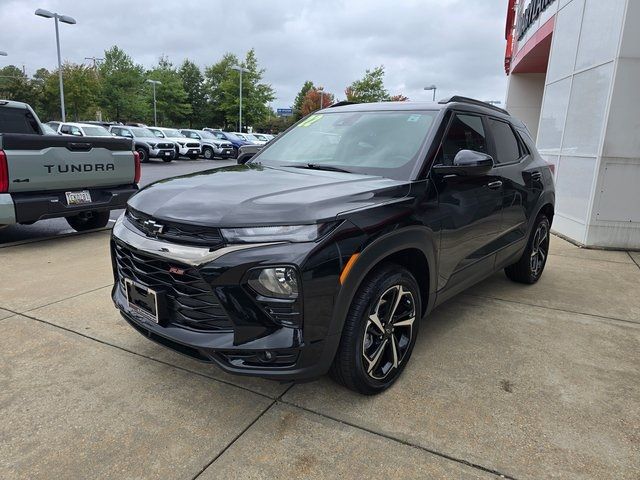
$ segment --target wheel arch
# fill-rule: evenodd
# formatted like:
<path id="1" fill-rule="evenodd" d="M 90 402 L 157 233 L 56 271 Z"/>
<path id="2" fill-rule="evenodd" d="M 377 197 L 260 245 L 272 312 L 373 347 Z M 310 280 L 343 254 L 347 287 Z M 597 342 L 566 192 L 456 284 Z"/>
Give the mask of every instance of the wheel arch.
<path id="1" fill-rule="evenodd" d="M 437 271 L 436 258 L 436 234 L 424 227 L 409 227 L 389 233 L 375 240 L 365 247 L 359 254 L 345 281 L 340 287 L 335 303 L 331 329 L 331 334 L 340 334 L 348 311 L 355 295 L 363 280 L 378 266 L 386 262 L 396 263 L 406 268 L 413 274 L 420 288 L 422 307 L 422 315 L 428 313 L 433 307 L 435 300 L 436 275 Z"/>

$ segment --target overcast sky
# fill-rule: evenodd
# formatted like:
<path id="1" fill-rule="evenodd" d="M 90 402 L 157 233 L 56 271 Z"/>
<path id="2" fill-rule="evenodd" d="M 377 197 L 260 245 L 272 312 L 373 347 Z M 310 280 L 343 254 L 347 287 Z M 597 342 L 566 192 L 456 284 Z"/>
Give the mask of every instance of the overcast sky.
<path id="1" fill-rule="evenodd" d="M 386 69 L 386 86 L 392 94 L 401 93 L 413 100 L 431 100 L 431 92 L 422 91 L 425 85 L 437 84 L 439 98 L 456 93 L 486 100 L 504 100 L 506 81 L 503 66 L 505 45 L 504 30 L 507 0 L 256 0 L 236 1 L 214 0 L 108 0 L 104 1 L 86 0 L 0 0 L 0 49 L 8 53 L 9 57 L 0 57 L 0 66 L 10 63 L 25 67 L 29 75 L 40 67 L 54 68 L 56 64 L 54 21 L 34 16 L 35 8 L 42 8 L 72 16 L 78 21 L 76 25 L 61 24 L 62 59 L 78 63 L 91 56 L 101 57 L 104 51 L 115 43 L 132 56 L 135 62 L 150 68 L 165 53 L 175 65 L 189 57 L 202 67 L 215 62 L 227 51 L 242 55 L 250 48 L 255 47 L 260 64 L 266 69 L 265 80 L 277 91 L 273 108 L 289 106 L 304 81 L 310 79 L 343 100 L 345 86 L 362 76 L 365 70 L 382 64 Z"/>

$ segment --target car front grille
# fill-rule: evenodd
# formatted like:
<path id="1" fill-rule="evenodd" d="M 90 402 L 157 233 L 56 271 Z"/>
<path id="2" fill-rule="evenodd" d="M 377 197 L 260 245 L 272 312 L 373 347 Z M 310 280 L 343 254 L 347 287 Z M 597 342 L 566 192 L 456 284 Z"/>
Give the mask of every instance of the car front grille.
<path id="1" fill-rule="evenodd" d="M 118 278 L 121 287 L 125 292 L 124 279 L 128 278 L 149 288 L 165 296 L 168 313 L 169 322 L 177 326 L 198 331 L 231 331 L 233 326 L 210 286 L 204 281 L 195 268 L 150 256 L 132 249 L 126 245 L 116 240 L 112 247 L 117 268 Z"/>
<path id="2" fill-rule="evenodd" d="M 220 229 L 213 227 L 209 227 L 158 220 L 150 216 L 129 208 L 126 212 L 126 219 L 136 228 L 148 236 L 179 244 L 203 246 L 214 248 L 221 246 L 224 242 Z"/>
<path id="3" fill-rule="evenodd" d="M 174 149 L 175 147 L 176 146 L 172 143 L 158 143 L 156 146 L 157 149 Z"/>
<path id="4" fill-rule="evenodd" d="M 193 148 L 201 147 L 200 146 L 200 144 L 196 143 L 188 143 L 187 142 L 186 147 Z"/>

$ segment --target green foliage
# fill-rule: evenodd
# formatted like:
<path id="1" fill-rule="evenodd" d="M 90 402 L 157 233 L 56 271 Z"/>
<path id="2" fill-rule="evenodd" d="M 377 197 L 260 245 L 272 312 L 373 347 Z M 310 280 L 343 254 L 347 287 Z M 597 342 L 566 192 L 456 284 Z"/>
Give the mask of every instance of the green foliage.
<path id="1" fill-rule="evenodd" d="M 171 126 L 182 126 L 188 124 L 188 119 L 192 112 L 192 108 L 183 84 L 183 80 L 177 70 L 167 58 L 163 56 L 159 60 L 158 65 L 153 69 L 146 72 L 146 78 L 149 79 L 160 81 L 161 85 L 156 85 L 156 94 L 158 125 Z M 148 115 L 145 123 L 153 125 L 153 87 L 150 83 L 146 83 L 148 108 Z"/>
<path id="2" fill-rule="evenodd" d="M 334 103 L 334 95 L 328 92 L 320 92 L 320 90 L 314 87 L 307 92 L 302 103 L 301 116 L 305 116 L 321 108 L 325 108 Z"/>
<path id="3" fill-rule="evenodd" d="M 143 94 L 146 90 L 143 67 L 134 63 L 130 56 L 115 45 L 105 52 L 105 59 L 101 64 L 99 70 L 101 85 L 99 97 L 101 107 L 103 111 L 103 119 L 119 121 L 141 121 L 148 117 L 149 107 L 148 99 Z"/>
<path id="4" fill-rule="evenodd" d="M 184 90 L 187 97 L 187 101 L 191 107 L 191 112 L 188 116 L 188 127 L 192 128 L 197 125 L 201 125 L 204 121 L 204 117 L 206 108 L 206 100 L 204 94 L 204 78 L 198 66 L 187 58 L 182 64 L 178 72 L 181 78 Z"/>
<path id="5" fill-rule="evenodd" d="M 240 73 L 231 67 L 241 64 L 234 54 L 226 53 L 220 61 L 205 70 L 206 86 L 206 91 L 209 97 L 210 110 L 208 118 L 211 122 L 210 126 L 217 126 L 230 129 L 238 128 L 239 114 L 239 95 Z M 246 53 L 242 66 L 250 71 L 242 73 L 243 107 L 243 126 L 256 124 L 269 115 L 270 110 L 268 103 L 274 99 L 274 91 L 271 85 L 262 82 L 264 70 L 259 68 L 254 49 Z"/>
<path id="6" fill-rule="evenodd" d="M 0 99 L 5 99 L 26 102 L 31 104 L 36 103 L 38 95 L 38 86 L 25 75 L 21 69 L 13 65 L 8 65 L 0 70 Z"/>
<path id="7" fill-rule="evenodd" d="M 294 102 L 293 109 L 293 114 L 296 120 L 297 120 L 303 117 L 302 110 L 303 104 L 306 96 L 309 91 L 315 88 L 312 81 L 306 80 L 301 89 L 297 95 Z"/>
<path id="8" fill-rule="evenodd" d="M 345 91 L 346 97 L 348 101 L 359 103 L 372 102 L 388 101 L 390 98 L 389 92 L 384 88 L 384 66 L 380 66 L 370 70 L 366 70 L 365 74 L 362 79 L 354 81 Z"/>

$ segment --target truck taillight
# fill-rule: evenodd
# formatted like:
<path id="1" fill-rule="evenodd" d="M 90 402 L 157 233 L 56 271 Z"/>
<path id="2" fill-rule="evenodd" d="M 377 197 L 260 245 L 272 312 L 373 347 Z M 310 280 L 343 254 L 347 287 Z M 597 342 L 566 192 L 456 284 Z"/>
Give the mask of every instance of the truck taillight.
<path id="1" fill-rule="evenodd" d="M 135 170 L 134 179 L 134 183 L 138 184 L 140 180 L 141 176 L 141 165 L 139 153 L 136 151 L 133 152 L 134 158 Z"/>
<path id="2" fill-rule="evenodd" d="M 8 192 L 9 184 L 9 177 L 7 161 L 6 155 L 4 151 L 0 149 L 0 193 L 4 193 Z"/>

